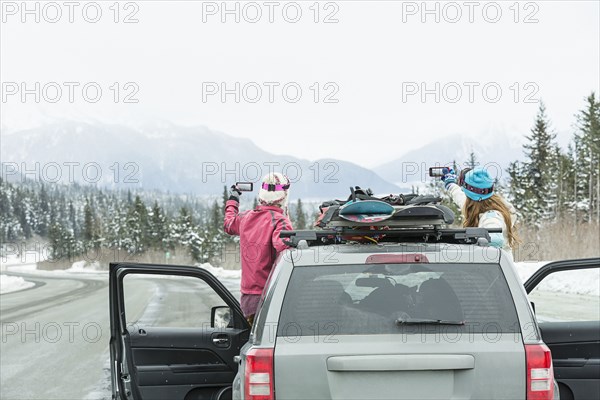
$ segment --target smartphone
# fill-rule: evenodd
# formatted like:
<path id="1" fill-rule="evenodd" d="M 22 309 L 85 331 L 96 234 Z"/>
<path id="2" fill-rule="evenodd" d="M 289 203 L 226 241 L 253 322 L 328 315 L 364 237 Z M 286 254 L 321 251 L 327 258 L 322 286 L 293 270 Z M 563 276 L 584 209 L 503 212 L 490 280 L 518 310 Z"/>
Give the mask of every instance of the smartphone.
<path id="1" fill-rule="evenodd" d="M 238 190 L 242 192 L 252 192 L 253 190 L 253 183 L 251 182 L 236 182 L 236 185 L 235 185 Z"/>
<path id="2" fill-rule="evenodd" d="M 429 176 L 432 177 L 442 177 L 445 175 L 443 171 L 444 171 L 444 169 L 448 170 L 451 168 L 447 167 L 430 167 L 429 170 Z"/>

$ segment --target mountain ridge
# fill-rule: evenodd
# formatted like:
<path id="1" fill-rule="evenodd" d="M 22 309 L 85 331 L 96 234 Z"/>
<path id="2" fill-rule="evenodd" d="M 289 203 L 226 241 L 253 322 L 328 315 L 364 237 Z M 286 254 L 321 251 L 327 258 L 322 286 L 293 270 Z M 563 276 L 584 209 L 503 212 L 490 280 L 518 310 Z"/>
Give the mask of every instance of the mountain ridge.
<path id="1" fill-rule="evenodd" d="M 484 135 L 478 140 L 473 139 L 459 134 L 455 134 L 422 146 L 417 149 L 406 153 L 394 160 L 382 164 L 372 169 L 381 177 L 398 185 L 406 186 L 426 183 L 428 178 L 428 168 L 436 166 L 452 166 L 455 161 L 459 169 L 467 165 L 471 151 L 475 156 L 477 165 L 485 167 L 501 179 L 506 176 L 506 169 L 511 161 L 521 158 L 522 154 L 521 142 L 504 134 L 490 134 Z"/>
<path id="2" fill-rule="evenodd" d="M 235 137 L 201 126 L 185 127 L 163 121 L 136 127 L 98 122 L 82 122 L 69 120 L 34 128 L 2 134 L 2 163 L 10 163 L 29 176 L 36 175 L 38 179 L 51 181 L 89 183 L 118 188 L 135 188 L 207 195 L 221 195 L 224 186 L 228 186 L 237 181 L 258 181 L 268 172 L 275 171 L 286 172 L 292 182 L 293 197 L 312 198 L 332 198 L 345 196 L 345 188 L 353 185 L 370 186 L 379 191 L 400 192 L 400 188 L 384 180 L 371 170 L 347 161 L 331 159 L 325 159 L 312 161 L 287 155 L 275 155 L 261 149 L 249 139 Z"/>

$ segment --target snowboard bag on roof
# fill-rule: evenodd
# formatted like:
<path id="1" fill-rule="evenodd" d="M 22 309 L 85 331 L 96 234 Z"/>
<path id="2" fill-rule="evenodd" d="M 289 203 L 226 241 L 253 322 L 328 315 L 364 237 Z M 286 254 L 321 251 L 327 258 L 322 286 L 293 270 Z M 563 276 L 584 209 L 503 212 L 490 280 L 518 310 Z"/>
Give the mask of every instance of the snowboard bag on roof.
<path id="1" fill-rule="evenodd" d="M 373 196 L 372 192 L 368 189 L 366 191 L 357 186 L 351 189 L 351 194 L 348 200 L 335 200 L 324 202 L 319 208 L 321 213 L 315 223 L 316 227 L 324 228 L 331 227 L 353 227 L 357 226 L 390 227 L 402 227 L 437 226 L 454 223 L 454 213 L 447 207 L 440 204 L 441 198 L 432 196 L 404 195 L 389 195 L 378 198 Z"/>
<path id="2" fill-rule="evenodd" d="M 380 200 L 353 200 L 355 201 L 350 201 L 339 207 L 338 215 L 341 218 L 348 221 L 363 223 L 370 223 L 383 221 L 391 217 L 395 211 L 394 207 L 388 203 Z"/>

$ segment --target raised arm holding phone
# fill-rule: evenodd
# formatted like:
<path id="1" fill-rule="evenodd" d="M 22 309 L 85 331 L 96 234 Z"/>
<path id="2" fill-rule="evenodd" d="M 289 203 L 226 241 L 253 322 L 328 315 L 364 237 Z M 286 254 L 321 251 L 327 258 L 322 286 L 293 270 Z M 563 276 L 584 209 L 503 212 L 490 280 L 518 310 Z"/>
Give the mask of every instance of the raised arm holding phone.
<path id="1" fill-rule="evenodd" d="M 279 253 L 287 248 L 278 235 L 283 230 L 293 230 L 292 225 L 288 216 L 288 199 L 290 182 L 287 177 L 279 173 L 270 173 L 263 178 L 258 197 L 258 206 L 252 210 L 239 212 L 239 197 L 245 191 L 252 191 L 253 187 L 252 183 L 238 183 L 230 188 L 230 196 L 225 207 L 224 230 L 227 234 L 240 236 L 241 273 L 241 309 L 251 325 L 259 305 L 260 298 L 270 272 Z"/>

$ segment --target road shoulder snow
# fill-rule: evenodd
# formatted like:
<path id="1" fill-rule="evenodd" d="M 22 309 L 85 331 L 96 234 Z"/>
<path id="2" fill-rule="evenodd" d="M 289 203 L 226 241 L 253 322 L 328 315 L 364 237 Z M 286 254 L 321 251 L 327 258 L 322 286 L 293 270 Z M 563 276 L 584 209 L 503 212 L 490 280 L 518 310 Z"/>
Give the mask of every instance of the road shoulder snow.
<path id="1" fill-rule="evenodd" d="M 21 277 L 5 275 L 0 275 L 0 295 L 14 292 L 27 289 L 35 286 L 35 283 L 27 281 Z"/>

